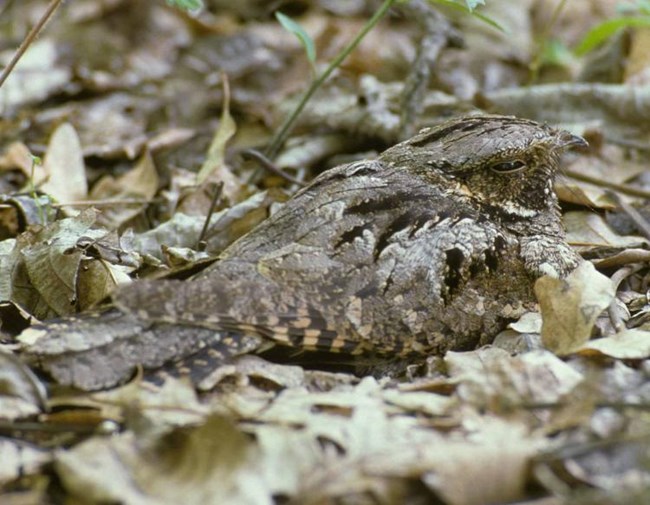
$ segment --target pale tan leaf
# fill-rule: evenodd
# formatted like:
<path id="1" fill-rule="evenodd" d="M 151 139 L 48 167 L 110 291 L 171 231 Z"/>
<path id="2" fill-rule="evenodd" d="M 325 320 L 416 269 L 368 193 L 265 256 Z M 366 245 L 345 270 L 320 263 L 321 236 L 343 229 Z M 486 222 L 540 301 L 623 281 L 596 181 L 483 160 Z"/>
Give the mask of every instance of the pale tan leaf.
<path id="1" fill-rule="evenodd" d="M 617 205 L 614 199 L 608 193 L 608 189 L 585 185 L 564 182 L 566 183 L 555 184 L 555 189 L 559 199 L 563 202 L 571 203 L 584 206 L 591 208 L 610 210 L 616 209 Z"/>
<path id="2" fill-rule="evenodd" d="M 614 298 L 615 288 L 611 280 L 598 272 L 590 262 L 584 262 L 565 279 L 558 279 L 547 276 L 540 278 L 535 284 L 535 293 L 539 301 L 543 318 L 542 331 L 542 339 L 545 346 L 550 350 L 561 355 L 575 351 L 590 338 L 593 327 L 597 318 L 603 310 L 607 308 Z"/>
<path id="3" fill-rule="evenodd" d="M 2 438 L 0 441 L 0 473 L 0 487 L 1 485 L 37 471 L 45 464 L 51 461 L 51 453 L 33 446 L 24 442 L 16 441 Z"/>
<path id="4" fill-rule="evenodd" d="M 285 494 L 293 497 L 308 486 L 306 481 L 320 470 L 324 470 L 325 460 L 321 445 L 313 434 L 304 430 L 296 430 L 287 425 L 264 424 L 256 428 L 255 435 L 259 445 L 261 454 L 261 461 L 260 470 L 263 477 L 276 494 Z"/>
<path id="5" fill-rule="evenodd" d="M 118 284 L 130 282 L 130 278 L 123 268 L 98 259 L 92 259 L 82 259 L 79 270 L 77 282 L 77 287 L 78 307 L 81 311 L 89 309 L 107 297 Z"/>
<path id="6" fill-rule="evenodd" d="M 521 316 L 519 320 L 509 324 L 508 327 L 520 333 L 541 333 L 542 321 L 541 314 L 537 312 L 527 312 Z"/>
<path id="7" fill-rule="evenodd" d="M 51 95 L 64 89 L 64 87 L 70 84 L 72 77 L 72 70 L 66 65 L 62 65 L 57 59 L 57 45 L 55 40 L 51 38 L 43 38 L 34 40 L 9 76 L 2 89 L 2 100 L 0 100 L 0 114 L 5 114 L 13 108 L 19 107 L 25 104 L 44 100 Z M 2 47 L 1 58 L 5 66 L 15 49 Z"/>
<path id="8" fill-rule="evenodd" d="M 197 175 L 197 183 L 201 184 L 207 180 L 210 175 L 223 167 L 225 163 L 225 150 L 228 142 L 236 132 L 236 125 L 230 113 L 230 96 L 227 77 L 223 79 L 224 88 L 224 94 L 221 117 L 219 125 L 208 151 L 207 157 Z"/>
<path id="9" fill-rule="evenodd" d="M 580 347 L 577 352 L 581 354 L 589 354 L 596 353 L 619 359 L 647 359 L 650 355 L 650 331 L 639 329 L 626 329 L 621 332 L 611 337 L 607 337 L 589 341 Z"/>
<path id="10" fill-rule="evenodd" d="M 36 414 L 44 410 L 47 396 L 45 387 L 27 365 L 11 354 L 0 352 L 0 419 L 7 419 L 11 420 Z"/>
<path id="11" fill-rule="evenodd" d="M 563 222 L 567 230 L 567 241 L 573 245 L 583 247 L 591 247 L 595 246 L 606 247 L 621 247 L 625 248 L 637 246 L 648 241 L 644 238 L 636 236 L 622 236 L 617 234 L 609 227 L 601 216 L 592 212 L 580 211 L 566 212 L 563 217 Z"/>
<path id="12" fill-rule="evenodd" d="M 161 245 L 162 256 L 166 264 L 175 269 L 180 268 L 207 259 L 211 256 L 204 251 L 200 251 L 187 247 L 183 248 L 173 247 L 168 247 L 164 245 Z"/>
<path id="13" fill-rule="evenodd" d="M 527 472 L 530 459 L 538 449 L 539 443 L 514 423 L 495 423 L 489 432 L 480 434 L 482 439 L 478 441 L 467 440 L 463 443 L 451 444 L 444 448 L 448 456 L 443 464 L 436 465 L 434 470 L 425 474 L 422 479 L 426 485 L 441 495 L 445 503 L 452 505 L 481 505 L 489 503 L 506 503 L 523 497 L 527 479 Z"/>
<path id="14" fill-rule="evenodd" d="M 81 145 L 77 133 L 72 125 L 68 123 L 64 123 L 55 130 L 50 140 L 43 164 L 46 178 L 40 185 L 40 189 L 54 197 L 60 203 L 69 203 L 85 199 L 88 193 L 88 188 Z"/>
<path id="15" fill-rule="evenodd" d="M 217 369 L 196 385 L 199 390 L 209 391 L 219 382 L 227 377 L 234 382 L 247 385 L 252 381 L 262 381 L 266 390 L 280 390 L 293 387 L 300 387 L 304 382 L 304 369 L 299 366 L 272 363 L 255 355 L 243 355 L 233 360 L 233 363 Z"/>
<path id="16" fill-rule="evenodd" d="M 207 407 L 201 404 L 194 388 L 188 381 L 170 377 L 158 388 L 152 388 L 150 384 L 145 383 L 137 379 L 123 386 L 110 390 L 94 393 L 91 398 L 100 406 L 105 416 L 112 417 L 120 416 L 125 411 L 129 412 L 138 411 L 139 423 L 146 419 L 148 428 L 147 432 L 151 435 L 176 426 L 192 426 L 202 422 L 208 412 Z"/>
<path id="17" fill-rule="evenodd" d="M 4 151 L 0 157 L 0 170 L 9 170 L 18 169 L 27 177 L 31 177 L 34 160 L 27 146 L 21 142 L 12 142 Z"/>
<path id="18" fill-rule="evenodd" d="M 427 392 L 405 392 L 393 389 L 384 390 L 383 398 L 388 403 L 406 411 L 433 416 L 446 414 L 453 402 L 448 396 Z"/>
<path id="19" fill-rule="evenodd" d="M 529 352 L 516 356 L 512 356 L 503 350 L 486 348 L 464 353 L 448 352 L 445 358 L 450 375 L 458 384 L 457 392 L 460 398 L 478 407 L 509 408 L 526 404 L 555 402 L 570 391 L 583 380 L 582 375 L 574 370 L 567 364 L 551 353 L 543 350 Z"/>
<path id="20" fill-rule="evenodd" d="M 0 242 L 0 301 L 7 301 L 13 299 L 12 295 L 13 289 L 12 280 L 15 268 L 20 260 L 19 248 L 16 245 L 16 239 L 7 239 Z"/>
<path id="21" fill-rule="evenodd" d="M 259 474 L 257 451 L 248 438 L 224 418 L 211 416 L 201 426 L 190 428 L 177 428 L 163 435 L 146 440 L 136 440 L 132 431 L 107 439 L 93 438 L 68 451 L 58 451 L 56 455 L 56 470 L 68 492 L 87 503 L 116 502 L 138 505 L 169 504 L 203 505 L 242 504 L 272 505 L 271 494 Z"/>
<path id="22" fill-rule="evenodd" d="M 624 82 L 638 86 L 647 85 L 650 81 L 650 57 L 647 50 L 650 43 L 650 28 L 646 27 L 637 27 L 631 31 L 630 51 L 626 61 Z"/>
<path id="23" fill-rule="evenodd" d="M 505 350 L 512 354 L 526 352 L 534 349 L 538 349 L 542 348 L 541 339 L 541 327 L 542 323 L 541 314 L 534 312 L 529 312 L 522 315 L 519 320 L 509 324 L 507 328 L 496 335 L 492 343 L 492 346 Z"/>
<path id="24" fill-rule="evenodd" d="M 118 177 L 106 176 L 99 180 L 92 189 L 90 193 L 90 198 L 96 200 L 117 200 L 116 205 L 103 208 L 99 221 L 103 224 L 112 228 L 116 228 L 123 223 L 140 213 L 145 206 L 147 201 L 153 198 L 158 188 L 159 180 L 155 165 L 150 153 L 146 151 L 133 169 Z M 135 200 L 136 203 L 126 203 L 130 200 Z"/>

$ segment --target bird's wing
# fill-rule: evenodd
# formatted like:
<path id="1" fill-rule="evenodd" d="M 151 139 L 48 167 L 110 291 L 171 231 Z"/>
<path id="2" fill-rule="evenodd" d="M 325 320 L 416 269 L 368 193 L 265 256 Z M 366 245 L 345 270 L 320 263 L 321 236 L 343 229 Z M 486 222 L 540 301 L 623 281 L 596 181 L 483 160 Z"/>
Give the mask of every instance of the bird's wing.
<path id="1" fill-rule="evenodd" d="M 256 334 L 285 345 L 313 350 L 340 351 L 351 354 L 370 350 L 393 349 L 398 346 L 397 334 L 404 335 L 413 331 L 404 315 L 418 309 L 423 317 L 436 317 L 434 308 L 454 293 L 501 240 L 499 233 L 479 223 L 476 210 L 445 196 L 444 190 L 380 163 L 366 161 L 330 171 L 286 204 L 284 208 L 227 250 L 220 261 L 191 281 L 138 283 L 116 294 L 116 305 L 142 319 Z M 466 241 L 468 231 L 476 240 Z M 421 296 L 409 292 L 419 288 Z"/>

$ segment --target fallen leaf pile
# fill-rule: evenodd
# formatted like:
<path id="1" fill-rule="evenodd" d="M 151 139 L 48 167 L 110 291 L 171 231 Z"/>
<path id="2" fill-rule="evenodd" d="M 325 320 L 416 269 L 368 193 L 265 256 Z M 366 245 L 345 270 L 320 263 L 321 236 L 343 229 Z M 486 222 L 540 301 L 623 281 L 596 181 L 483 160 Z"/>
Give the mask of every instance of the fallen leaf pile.
<path id="1" fill-rule="evenodd" d="M 203 8 L 189 13 L 160 0 L 79 0 L 62 4 L 0 89 L 0 503 L 5 504 L 47 503 L 202 504 L 531 504 L 650 504 L 650 375 L 649 220 L 650 64 L 647 2 L 522 0 L 399 2 L 319 88 L 266 168 L 259 162 L 306 89 L 375 14 L 383 2 L 337 0 L 263 2 L 206 0 Z M 198 389 L 174 377 L 156 386 L 137 376 L 122 386 L 91 394 L 62 387 L 21 356 L 22 346 L 39 345 L 33 322 L 99 309 L 117 285 L 153 277 L 187 278 L 267 217 L 319 172 L 347 161 L 368 158 L 419 128 L 458 114 L 480 111 L 517 115 L 558 125 L 589 139 L 588 151 L 566 155 L 564 176 L 556 183 L 569 241 L 588 261 L 566 279 L 540 278 L 535 287 L 540 311 L 527 313 L 498 336 L 493 345 L 468 352 L 446 354 L 409 367 L 405 377 L 360 377 L 337 370 L 310 370 L 246 355 L 220 368 Z M 44 0 L 0 3 L 0 66 L 4 67 L 48 3 Z M 591 29 L 610 20 L 634 18 L 595 43 Z"/>

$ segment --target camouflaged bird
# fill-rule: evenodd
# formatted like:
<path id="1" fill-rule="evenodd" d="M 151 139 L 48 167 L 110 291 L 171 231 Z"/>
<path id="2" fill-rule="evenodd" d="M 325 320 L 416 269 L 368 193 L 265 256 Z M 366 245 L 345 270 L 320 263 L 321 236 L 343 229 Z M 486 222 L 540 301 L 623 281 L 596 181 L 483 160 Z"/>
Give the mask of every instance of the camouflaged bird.
<path id="1" fill-rule="evenodd" d="M 151 369 L 199 351 L 206 367 L 236 355 L 263 350 L 271 345 L 370 358 L 381 361 L 470 349 L 489 342 L 506 324 L 534 306 L 533 282 L 542 275 L 564 276 L 577 266 L 581 258 L 566 244 L 553 183 L 562 150 L 586 143 L 582 138 L 527 120 L 496 115 L 459 118 L 426 130 L 382 153 L 376 160 L 350 163 L 324 172 L 262 224 L 230 246 L 215 264 L 188 281 L 141 281 L 116 292 L 113 309 L 99 316 L 62 320 L 37 329 L 44 335 L 26 350 L 59 382 L 89 389 L 111 386 L 130 377 L 138 364 Z"/>

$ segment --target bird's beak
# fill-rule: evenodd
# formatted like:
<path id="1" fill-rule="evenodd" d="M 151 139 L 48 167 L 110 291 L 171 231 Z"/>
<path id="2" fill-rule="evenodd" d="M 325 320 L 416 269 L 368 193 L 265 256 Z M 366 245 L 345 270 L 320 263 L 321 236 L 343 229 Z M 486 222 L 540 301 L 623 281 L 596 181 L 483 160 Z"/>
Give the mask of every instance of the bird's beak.
<path id="1" fill-rule="evenodd" d="M 557 139 L 557 147 L 563 149 L 567 149 L 575 147 L 580 147 L 584 148 L 589 146 L 588 142 L 582 137 L 563 130 L 558 132 Z"/>

